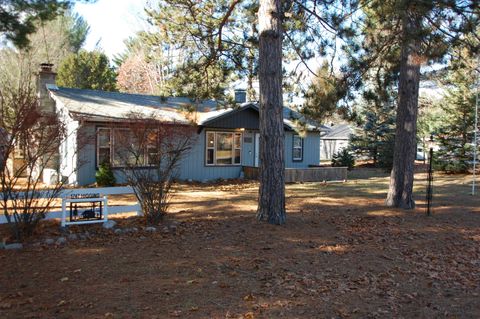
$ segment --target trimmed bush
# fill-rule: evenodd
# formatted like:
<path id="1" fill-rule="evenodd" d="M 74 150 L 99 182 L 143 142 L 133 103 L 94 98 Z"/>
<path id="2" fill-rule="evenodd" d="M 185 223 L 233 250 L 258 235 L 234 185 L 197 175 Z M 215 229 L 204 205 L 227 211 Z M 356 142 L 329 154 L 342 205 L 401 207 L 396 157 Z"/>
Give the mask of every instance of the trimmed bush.
<path id="1" fill-rule="evenodd" d="M 106 163 L 102 163 L 97 171 L 95 176 L 96 178 L 96 182 L 98 186 L 107 187 L 113 186 L 116 184 L 116 180 L 112 170 L 110 164 Z"/>
<path id="2" fill-rule="evenodd" d="M 355 162 L 353 155 L 350 153 L 348 149 L 344 148 L 338 152 L 333 155 L 332 160 L 332 166 L 335 167 L 348 167 L 349 170 L 353 169 Z"/>

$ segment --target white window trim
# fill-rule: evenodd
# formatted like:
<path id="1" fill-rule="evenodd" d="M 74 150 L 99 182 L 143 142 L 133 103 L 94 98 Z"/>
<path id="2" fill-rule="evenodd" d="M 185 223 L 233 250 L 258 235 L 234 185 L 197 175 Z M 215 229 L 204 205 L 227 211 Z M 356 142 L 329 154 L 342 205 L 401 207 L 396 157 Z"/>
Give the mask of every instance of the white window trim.
<path id="1" fill-rule="evenodd" d="M 113 150 L 112 143 L 112 128 L 98 127 L 96 131 L 96 167 L 100 166 L 100 151 L 99 153 L 100 148 L 108 148 L 106 147 L 100 147 L 100 140 L 98 136 L 100 131 L 105 130 L 103 131 L 108 131 L 109 135 L 109 147 L 108 145 L 109 151 L 109 155 L 110 159 L 109 160 L 109 164 L 112 165 L 112 148 Z"/>
<path id="2" fill-rule="evenodd" d="M 294 134 L 292 140 L 292 161 L 299 162 L 303 161 L 304 153 L 304 140 L 300 135 L 296 134 Z M 300 151 L 301 157 L 294 157 L 294 151 L 297 149 L 301 150 Z M 297 136 L 300 140 L 301 144 L 301 146 L 297 147 L 295 145 L 295 139 Z"/>
<path id="3" fill-rule="evenodd" d="M 210 130 L 205 132 L 205 166 L 241 166 L 242 161 L 243 139 L 243 132 L 235 131 L 217 131 Z M 227 164 L 217 163 L 216 151 L 217 145 L 217 133 L 232 134 L 232 164 Z M 212 148 L 208 144 L 208 133 L 213 133 L 214 139 L 214 143 Z M 213 148 L 213 163 L 208 163 L 208 150 Z M 240 135 L 240 148 L 235 147 L 235 135 Z M 235 163 L 235 153 L 236 149 L 240 151 L 240 159 L 238 163 Z"/>

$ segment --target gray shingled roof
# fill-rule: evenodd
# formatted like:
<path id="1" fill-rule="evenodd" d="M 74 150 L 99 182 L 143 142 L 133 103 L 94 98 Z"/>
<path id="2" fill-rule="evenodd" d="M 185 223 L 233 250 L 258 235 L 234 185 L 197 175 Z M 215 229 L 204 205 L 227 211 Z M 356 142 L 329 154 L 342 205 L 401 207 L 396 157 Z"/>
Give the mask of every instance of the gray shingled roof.
<path id="1" fill-rule="evenodd" d="M 231 108 L 224 109 L 217 101 L 207 100 L 197 104 L 189 98 L 181 97 L 164 97 L 149 95 L 112 92 L 93 90 L 68 88 L 52 86 L 47 86 L 53 98 L 62 103 L 73 115 L 85 117 L 92 120 L 126 119 L 130 113 L 142 114 L 146 117 L 150 117 L 154 116 L 162 121 L 175 122 L 189 122 L 186 110 L 189 108 L 195 107 L 197 111 L 195 121 L 200 125 L 235 110 Z M 295 121 L 307 121 L 307 128 L 311 130 L 319 129 L 328 131 L 327 127 L 305 119 L 301 114 L 284 106 L 284 123 L 291 128 L 296 127 Z M 242 107 L 246 105 L 252 105 L 258 109 L 257 104 L 245 103 Z"/>
<path id="2" fill-rule="evenodd" d="M 351 134 L 353 133 L 351 127 L 347 124 L 341 124 L 333 126 L 332 126 L 328 132 L 323 137 L 323 139 L 349 139 Z"/>
<path id="3" fill-rule="evenodd" d="M 60 87 L 56 88 L 48 87 L 52 94 L 53 98 L 58 100 L 72 113 L 76 115 L 82 115 L 91 117 L 108 118 L 116 118 L 120 119 L 125 118 L 132 112 L 143 114 L 147 116 L 154 114 L 161 120 L 168 121 L 184 122 L 187 121 L 183 111 L 195 104 L 189 98 L 181 97 L 172 97 L 164 98 L 159 96 L 123 93 L 81 89 L 66 88 Z M 209 112 L 216 109 L 218 103 L 214 101 L 204 101 L 196 106 L 199 112 Z"/>

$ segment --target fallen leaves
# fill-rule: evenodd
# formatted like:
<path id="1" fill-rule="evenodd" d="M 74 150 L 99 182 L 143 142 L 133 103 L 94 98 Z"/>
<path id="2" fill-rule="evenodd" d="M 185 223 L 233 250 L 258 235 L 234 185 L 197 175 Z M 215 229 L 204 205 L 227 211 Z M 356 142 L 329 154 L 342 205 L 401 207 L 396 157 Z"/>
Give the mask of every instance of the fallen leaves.
<path id="1" fill-rule="evenodd" d="M 0 304 L 0 309 L 10 309 L 12 307 L 12 303 L 10 302 L 3 302 L 1 303 Z"/>
<path id="2" fill-rule="evenodd" d="M 254 319 L 255 317 L 255 316 L 253 312 L 248 312 L 244 314 L 243 317 L 245 319 Z"/>
<path id="3" fill-rule="evenodd" d="M 338 192 L 350 185 L 317 187 L 304 184 L 301 193 L 290 190 L 288 223 L 285 228 L 257 223 L 250 211 L 237 209 L 239 205 L 252 206 L 257 192 L 246 188 L 247 193 L 217 193 L 218 200 L 205 200 L 192 192 L 190 207 L 173 216 L 182 220 L 175 235 L 152 234 L 140 242 L 134 241 L 136 234 L 110 238 L 97 231 L 93 240 L 75 242 L 81 248 L 37 252 L 27 250 L 14 259 L 4 254 L 1 260 L 6 267 L 0 278 L 10 293 L 0 296 L 0 309 L 12 318 L 33 316 L 42 317 L 73 317 L 90 316 L 95 318 L 133 316 L 152 318 L 176 317 L 181 318 L 357 318 L 474 317 L 480 301 L 480 223 L 477 214 L 449 210 L 445 215 L 427 219 L 415 212 L 404 212 L 382 208 L 383 198 L 366 199 L 349 192 L 353 197 L 338 198 Z M 132 219 L 124 222 L 129 228 L 142 226 Z M 240 201 L 228 202 L 233 197 Z"/>

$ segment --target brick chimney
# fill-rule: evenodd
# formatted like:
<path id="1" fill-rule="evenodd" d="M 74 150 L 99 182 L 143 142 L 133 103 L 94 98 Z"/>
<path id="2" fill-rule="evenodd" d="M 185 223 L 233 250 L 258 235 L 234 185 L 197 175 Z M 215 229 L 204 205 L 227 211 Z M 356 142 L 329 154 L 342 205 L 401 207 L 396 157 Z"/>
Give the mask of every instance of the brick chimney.
<path id="1" fill-rule="evenodd" d="M 37 97 L 38 95 L 41 110 L 45 112 L 54 112 L 55 109 L 54 102 L 50 97 L 48 92 L 47 87 L 51 89 L 56 87 L 56 74 L 53 70 L 53 64 L 49 63 L 40 63 L 40 70 L 37 75 Z"/>

